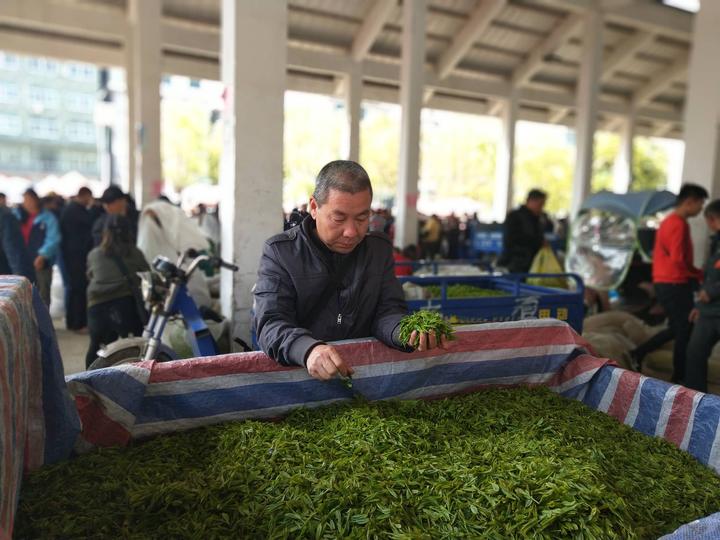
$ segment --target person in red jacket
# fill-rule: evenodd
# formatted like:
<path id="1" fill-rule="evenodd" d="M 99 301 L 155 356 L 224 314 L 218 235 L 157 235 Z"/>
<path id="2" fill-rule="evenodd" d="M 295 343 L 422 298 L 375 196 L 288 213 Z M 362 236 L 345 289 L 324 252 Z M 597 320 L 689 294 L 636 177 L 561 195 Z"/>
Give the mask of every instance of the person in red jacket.
<path id="1" fill-rule="evenodd" d="M 698 215 L 702 210 L 704 204 L 709 195 L 703 187 L 692 184 L 684 184 L 678 194 L 675 209 L 661 224 L 657 232 L 653 253 L 652 273 L 654 286 L 657 297 L 668 317 L 668 326 L 675 339 L 673 354 L 673 382 L 684 382 L 686 359 L 686 352 L 692 328 L 691 314 L 694 307 L 694 292 L 697 288 L 702 277 L 702 271 L 695 267 L 693 261 L 693 247 L 687 220 Z"/>

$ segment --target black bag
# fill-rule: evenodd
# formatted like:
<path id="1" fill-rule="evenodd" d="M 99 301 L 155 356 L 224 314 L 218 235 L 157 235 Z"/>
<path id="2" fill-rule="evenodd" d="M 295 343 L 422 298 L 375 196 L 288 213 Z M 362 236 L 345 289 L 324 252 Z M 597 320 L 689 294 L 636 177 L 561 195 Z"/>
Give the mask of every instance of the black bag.
<path id="1" fill-rule="evenodd" d="M 144 302 L 142 298 L 142 294 L 139 288 L 133 283 L 128 269 L 121 257 L 117 255 L 111 255 L 112 259 L 127 281 L 135 301 L 135 305 L 138 317 L 141 322 L 143 327 L 147 324 L 149 317 L 147 312 L 144 306 Z"/>

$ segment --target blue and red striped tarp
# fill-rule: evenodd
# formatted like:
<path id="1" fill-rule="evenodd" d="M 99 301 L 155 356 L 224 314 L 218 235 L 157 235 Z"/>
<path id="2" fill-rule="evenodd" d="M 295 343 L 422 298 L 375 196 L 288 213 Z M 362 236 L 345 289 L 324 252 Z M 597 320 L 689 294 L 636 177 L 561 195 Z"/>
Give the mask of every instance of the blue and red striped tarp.
<path id="1" fill-rule="evenodd" d="M 141 363 L 74 375 L 68 378 L 69 389 L 74 396 L 84 425 L 83 447 L 124 444 L 130 440 L 232 420 L 279 417 L 298 407 L 314 407 L 352 399 L 355 391 L 369 400 L 435 398 L 500 385 L 545 385 L 566 397 L 576 399 L 644 433 L 666 439 L 720 472 L 720 399 L 621 369 L 609 361 L 591 356 L 588 344 L 563 322 L 545 319 L 461 327 L 450 349 L 408 354 L 391 349 L 371 339 L 337 343 L 342 355 L 355 369 L 352 391 L 339 380 L 323 382 L 312 379 L 304 369 L 279 366 L 260 352 L 160 363 Z"/>
<path id="2" fill-rule="evenodd" d="M 23 472 L 69 457 L 80 429 L 78 416 L 65 386 L 62 365 L 51 320 L 47 309 L 26 279 L 15 276 L 0 276 L 0 540 L 11 538 L 13 520 Z"/>

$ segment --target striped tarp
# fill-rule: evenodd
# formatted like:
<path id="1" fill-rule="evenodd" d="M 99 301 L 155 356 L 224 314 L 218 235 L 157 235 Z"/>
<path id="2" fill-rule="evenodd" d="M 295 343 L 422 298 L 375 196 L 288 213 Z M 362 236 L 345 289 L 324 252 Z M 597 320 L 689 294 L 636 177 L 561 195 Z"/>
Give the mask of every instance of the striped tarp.
<path id="1" fill-rule="evenodd" d="M 623 370 L 609 361 L 591 356 L 588 345 L 567 324 L 546 319 L 481 325 L 460 328 L 450 350 L 407 354 L 388 348 L 373 339 L 338 342 L 341 355 L 356 369 L 351 390 L 338 380 L 323 382 L 312 379 L 304 369 L 279 366 L 260 352 L 160 363 L 143 363 L 77 374 L 67 379 L 83 420 L 83 446 L 126 444 L 130 440 L 232 420 L 279 417 L 298 407 L 315 407 L 352 399 L 355 391 L 369 400 L 434 398 L 501 385 L 542 385 L 612 416 L 643 433 L 664 438 L 720 472 L 720 399 Z"/>
<path id="2" fill-rule="evenodd" d="M 11 538 L 13 519 L 23 471 L 35 469 L 41 465 L 69 457 L 79 429 L 78 417 L 65 387 L 62 364 L 48 311 L 27 280 L 14 276 L 0 276 L 0 535 L 0 539 Z"/>

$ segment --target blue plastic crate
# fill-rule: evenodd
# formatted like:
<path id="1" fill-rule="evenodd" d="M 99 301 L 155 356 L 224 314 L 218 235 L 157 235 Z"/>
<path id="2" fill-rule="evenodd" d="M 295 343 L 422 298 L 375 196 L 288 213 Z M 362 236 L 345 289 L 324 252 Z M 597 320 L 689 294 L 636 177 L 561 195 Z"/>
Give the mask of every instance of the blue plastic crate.
<path id="1" fill-rule="evenodd" d="M 406 301 L 410 310 L 431 309 L 437 310 L 455 324 L 468 324 L 542 318 L 554 318 L 568 322 L 578 333 L 582 332 L 584 313 L 584 286 L 580 277 L 574 274 L 508 274 L 493 276 L 449 276 L 415 277 L 411 276 L 399 278 L 402 283 L 409 282 L 422 286 L 437 285 L 441 286 L 441 298 Z M 447 299 L 447 286 L 454 284 L 464 284 L 506 292 L 508 296 L 456 299 Z M 573 279 L 578 287 L 574 291 L 529 285 L 523 282 L 527 277 L 563 277 Z"/>

